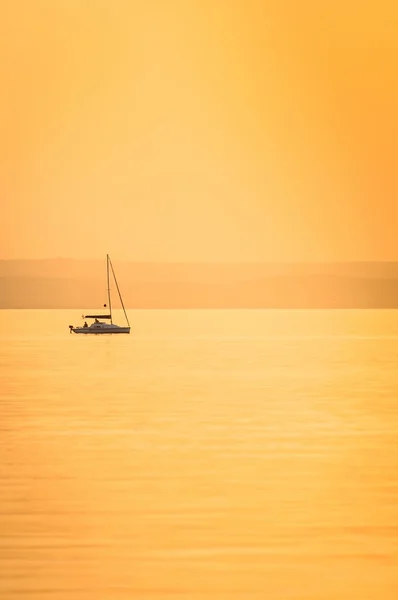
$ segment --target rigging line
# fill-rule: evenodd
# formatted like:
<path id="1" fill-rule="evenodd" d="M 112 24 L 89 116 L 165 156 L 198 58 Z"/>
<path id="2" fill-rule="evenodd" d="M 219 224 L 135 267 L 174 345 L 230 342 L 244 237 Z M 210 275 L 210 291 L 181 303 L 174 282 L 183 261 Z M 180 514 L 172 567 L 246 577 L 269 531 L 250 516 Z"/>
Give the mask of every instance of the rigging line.
<path id="1" fill-rule="evenodd" d="M 111 259 L 109 257 L 109 261 L 113 275 L 116 285 L 120 300 L 124 313 L 128 325 L 130 328 L 130 325 L 126 311 L 124 305 L 120 290 L 118 284 L 113 266 Z"/>

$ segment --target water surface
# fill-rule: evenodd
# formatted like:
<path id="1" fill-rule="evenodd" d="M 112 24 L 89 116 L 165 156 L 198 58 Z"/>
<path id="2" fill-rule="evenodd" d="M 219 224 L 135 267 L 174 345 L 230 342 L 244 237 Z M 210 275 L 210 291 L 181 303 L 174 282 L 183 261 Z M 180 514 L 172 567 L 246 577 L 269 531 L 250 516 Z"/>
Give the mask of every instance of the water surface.
<path id="1" fill-rule="evenodd" d="M 131 311 L 131 336 L 70 336 L 67 326 L 80 318 L 80 311 L 0 311 L 0 597 L 7 599 L 90 600 L 140 599 L 145 600 L 395 600 L 398 596 L 398 369 L 398 311 L 234 311 Z"/>

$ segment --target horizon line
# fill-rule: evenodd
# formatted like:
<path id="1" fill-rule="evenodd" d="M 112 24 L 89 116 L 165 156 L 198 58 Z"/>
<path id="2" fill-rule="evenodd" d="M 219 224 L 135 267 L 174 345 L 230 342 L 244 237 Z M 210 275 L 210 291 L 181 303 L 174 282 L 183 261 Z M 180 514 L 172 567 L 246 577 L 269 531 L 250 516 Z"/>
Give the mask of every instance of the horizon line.
<path id="1" fill-rule="evenodd" d="M 117 259 L 119 262 L 139 264 L 180 265 L 276 265 L 313 265 L 352 264 L 385 264 L 398 263 L 398 257 L 395 259 L 352 259 L 306 260 L 244 260 L 246 261 L 228 260 L 205 261 L 195 260 L 188 261 L 182 260 L 170 260 L 130 259 L 123 258 Z M 38 262 L 61 261 L 72 261 L 76 262 L 93 261 L 101 261 L 105 259 L 97 257 L 87 257 L 75 258 L 60 256 L 40 258 L 0 258 L 0 262 Z"/>

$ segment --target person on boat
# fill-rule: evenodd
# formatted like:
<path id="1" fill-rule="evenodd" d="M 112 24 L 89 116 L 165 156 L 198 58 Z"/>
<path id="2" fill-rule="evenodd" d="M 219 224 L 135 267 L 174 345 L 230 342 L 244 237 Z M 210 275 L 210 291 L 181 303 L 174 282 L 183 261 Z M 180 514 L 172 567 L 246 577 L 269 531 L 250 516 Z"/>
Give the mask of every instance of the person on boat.
<path id="1" fill-rule="evenodd" d="M 95 323 L 99 323 L 98 319 L 96 317 L 95 322 Z"/>
<path id="2" fill-rule="evenodd" d="M 85 320 L 84 324 L 84 328 L 87 328 L 88 326 L 87 322 Z"/>

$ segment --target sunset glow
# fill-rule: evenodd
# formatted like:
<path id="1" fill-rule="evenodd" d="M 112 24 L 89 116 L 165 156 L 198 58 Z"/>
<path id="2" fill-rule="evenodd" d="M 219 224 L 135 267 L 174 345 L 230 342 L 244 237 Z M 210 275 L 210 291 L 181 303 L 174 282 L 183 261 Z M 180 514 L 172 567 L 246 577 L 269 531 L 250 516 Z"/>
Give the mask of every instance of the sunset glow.
<path id="1" fill-rule="evenodd" d="M 397 202 L 398 4 L 392 0 L 375 2 L 264 0 L 172 0 L 122 1 L 20 0 L 3 7 L 0 24 L 1 72 L 1 145 L 0 181 L 3 204 L 3 233 L 0 244 L 0 258 L 101 257 L 108 251 L 119 259 L 164 261 L 383 260 L 398 259 L 396 236 Z"/>

